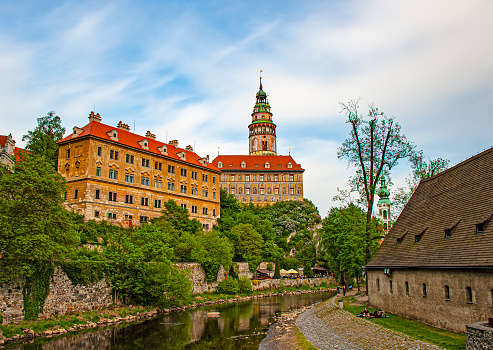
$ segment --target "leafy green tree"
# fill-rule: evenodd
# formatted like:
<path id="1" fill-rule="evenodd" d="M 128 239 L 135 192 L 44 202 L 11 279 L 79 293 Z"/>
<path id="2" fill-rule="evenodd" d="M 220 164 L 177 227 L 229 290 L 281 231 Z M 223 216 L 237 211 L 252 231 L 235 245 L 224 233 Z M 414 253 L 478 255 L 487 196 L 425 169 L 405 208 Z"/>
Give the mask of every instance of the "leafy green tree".
<path id="1" fill-rule="evenodd" d="M 26 145 L 26 149 L 32 153 L 40 156 L 44 156 L 56 172 L 58 165 L 58 146 L 56 143 L 62 139 L 66 129 L 61 126 L 61 118 L 55 114 L 55 111 L 49 111 L 46 116 L 37 119 L 38 124 L 33 131 L 28 131 L 28 135 L 23 135 L 22 141 L 27 141 Z"/>
<path id="2" fill-rule="evenodd" d="M 162 213 L 160 217 L 150 220 L 155 223 L 159 223 L 161 221 L 166 221 L 170 223 L 173 228 L 181 232 L 187 232 L 193 234 L 203 231 L 203 228 L 200 222 L 196 219 L 190 219 L 188 210 L 178 205 L 175 201 L 171 199 L 164 203 Z"/>
<path id="3" fill-rule="evenodd" d="M 371 259 L 371 224 L 377 186 L 382 175 L 389 176 L 391 169 L 402 159 L 415 155 L 415 148 L 401 132 L 401 126 L 392 118 L 387 116 L 371 104 L 366 118 L 360 115 L 358 101 L 352 101 L 347 104 L 341 103 L 342 111 L 346 114 L 347 122 L 351 127 L 350 135 L 338 150 L 338 157 L 347 161 L 356 167 L 356 175 L 351 178 L 349 182 L 352 191 L 358 192 L 363 203 L 366 207 L 366 233 L 367 239 L 365 240 L 366 262 Z"/>
<path id="4" fill-rule="evenodd" d="M 257 267 L 262 260 L 262 253 L 263 241 L 262 237 L 255 229 L 251 224 L 239 224 L 231 229 L 232 235 L 239 237 L 238 248 L 237 246 L 238 252 L 243 258 L 243 260 L 248 262 L 251 271 L 255 271 Z"/>
<path id="5" fill-rule="evenodd" d="M 71 254 L 79 243 L 79 237 L 73 215 L 65 209 L 63 205 L 66 188 L 65 181 L 61 175 L 53 171 L 52 165 L 43 158 L 32 154 L 25 154 L 22 161 L 16 163 L 12 172 L 4 166 L 0 166 L 0 250 L 2 257 L 0 261 L 0 280 L 4 281 L 14 279 L 21 276 L 30 276 L 33 272 L 31 261 L 51 261 L 62 260 Z"/>
<path id="6" fill-rule="evenodd" d="M 204 232 L 197 235 L 197 243 L 191 254 L 193 260 L 201 264 L 206 272 L 208 280 L 212 281 L 217 279 L 218 270 L 221 265 L 226 269 L 230 266 L 232 266 L 233 252 L 233 247 L 228 238 L 222 236 L 218 231 L 211 231 L 209 232 Z"/>
<path id="7" fill-rule="evenodd" d="M 349 204 L 347 207 L 339 208 L 331 208 L 328 215 L 323 221 L 320 231 L 322 239 L 322 244 L 325 249 L 326 259 L 332 271 L 338 271 L 342 273 L 344 277 L 344 284 L 348 285 L 349 278 L 355 278 L 359 288 L 359 284 L 362 268 L 366 261 L 366 254 L 365 249 L 369 241 L 371 257 L 379 247 L 379 243 L 375 238 L 379 237 L 381 233 L 377 230 L 377 224 L 375 220 L 371 221 L 370 232 L 370 238 L 366 234 L 366 216 L 363 210 L 353 204 Z"/>

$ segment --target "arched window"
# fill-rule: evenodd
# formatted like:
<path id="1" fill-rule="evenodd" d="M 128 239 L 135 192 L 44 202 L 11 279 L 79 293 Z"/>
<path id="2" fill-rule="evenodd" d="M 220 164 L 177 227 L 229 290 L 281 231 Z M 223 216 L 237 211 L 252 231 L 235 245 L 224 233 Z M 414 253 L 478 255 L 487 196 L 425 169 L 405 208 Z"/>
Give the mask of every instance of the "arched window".
<path id="1" fill-rule="evenodd" d="M 386 219 L 387 219 L 387 211 L 385 210 L 383 210 L 383 218 Z"/>
<path id="2" fill-rule="evenodd" d="M 286 188 L 283 188 L 282 191 L 283 194 L 286 194 Z"/>
<path id="3" fill-rule="evenodd" d="M 244 193 L 243 192 L 243 188 L 241 187 L 239 187 L 238 192 L 240 194 Z"/>
<path id="4" fill-rule="evenodd" d="M 257 189 L 255 186 L 253 189 L 253 194 L 257 194 Z"/>
<path id="5" fill-rule="evenodd" d="M 301 194 L 301 189 L 299 186 L 297 189 L 297 194 Z"/>

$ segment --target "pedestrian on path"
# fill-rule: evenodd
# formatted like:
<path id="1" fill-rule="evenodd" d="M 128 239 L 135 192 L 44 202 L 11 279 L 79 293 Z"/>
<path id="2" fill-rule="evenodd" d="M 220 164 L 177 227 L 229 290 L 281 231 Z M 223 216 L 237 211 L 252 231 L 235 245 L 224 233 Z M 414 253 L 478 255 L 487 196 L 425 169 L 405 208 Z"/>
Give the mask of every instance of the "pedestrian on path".
<path id="1" fill-rule="evenodd" d="M 344 285 L 343 290 L 343 296 L 346 296 L 346 288 Z"/>

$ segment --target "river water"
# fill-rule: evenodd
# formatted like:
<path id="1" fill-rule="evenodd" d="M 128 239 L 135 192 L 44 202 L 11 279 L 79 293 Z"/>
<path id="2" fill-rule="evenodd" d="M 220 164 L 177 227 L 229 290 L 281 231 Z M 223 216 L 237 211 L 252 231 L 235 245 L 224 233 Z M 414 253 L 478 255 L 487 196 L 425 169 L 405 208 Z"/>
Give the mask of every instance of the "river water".
<path id="1" fill-rule="evenodd" d="M 335 294 L 329 292 L 264 298 L 247 301 L 206 306 L 184 312 L 162 315 L 142 323 L 118 325 L 101 329 L 87 330 L 77 334 L 67 334 L 57 338 L 39 339 L 31 343 L 14 345 L 8 349 L 36 350 L 87 349 L 170 349 L 174 350 L 183 349 L 240 349 L 244 350 L 257 349 L 273 321 L 276 313 L 285 312 L 303 307 L 325 300 Z M 220 312 L 219 316 L 208 316 L 207 312 Z"/>

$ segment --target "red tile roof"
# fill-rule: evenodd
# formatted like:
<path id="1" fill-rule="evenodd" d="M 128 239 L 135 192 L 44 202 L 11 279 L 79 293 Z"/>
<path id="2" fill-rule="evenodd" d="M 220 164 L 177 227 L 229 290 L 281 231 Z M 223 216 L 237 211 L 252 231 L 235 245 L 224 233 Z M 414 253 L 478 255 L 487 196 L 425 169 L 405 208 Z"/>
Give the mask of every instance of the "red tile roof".
<path id="1" fill-rule="evenodd" d="M 15 159 L 16 162 L 21 161 L 22 161 L 21 157 L 23 153 L 27 153 L 28 151 L 24 149 L 16 147 L 15 147 L 14 151 Z"/>
<path id="2" fill-rule="evenodd" d="M 373 258 L 367 265 L 368 268 L 439 267 L 470 267 L 493 268 L 493 171 L 493 147 L 433 177 L 421 181 L 419 185 Z M 476 234 L 476 224 L 487 223 L 482 234 Z M 446 228 L 450 237 L 446 238 Z"/>
<path id="3" fill-rule="evenodd" d="M 219 169 L 223 171 L 304 171 L 300 164 L 296 163 L 290 155 L 286 156 L 280 155 L 218 155 L 212 162 L 216 167 L 220 161 L 224 165 Z M 267 161 L 270 165 L 270 168 L 264 168 Z M 292 168 L 288 168 L 288 163 L 292 163 Z M 242 162 L 245 162 L 245 167 L 241 167 Z"/>
<path id="4" fill-rule="evenodd" d="M 5 147 L 6 139 L 7 141 L 8 136 L 2 135 L 0 135 L 0 147 Z"/>
<path id="5" fill-rule="evenodd" d="M 167 148 L 167 155 L 163 156 L 172 159 L 183 161 L 177 154 L 178 153 L 185 152 L 187 163 L 214 171 L 221 171 L 216 166 L 211 163 L 207 162 L 205 166 L 198 161 L 202 158 L 193 152 L 143 136 L 121 129 L 98 122 L 94 121 L 90 121 L 87 125 L 81 128 L 82 132 L 78 135 L 73 133 L 56 143 L 61 144 L 79 139 L 83 137 L 91 136 L 127 146 L 143 151 L 153 153 L 162 156 L 164 155 L 157 149 L 165 144 Z M 113 141 L 107 133 L 114 130 L 118 130 L 118 141 Z M 148 150 L 142 147 L 139 143 L 144 140 L 148 140 Z"/>

